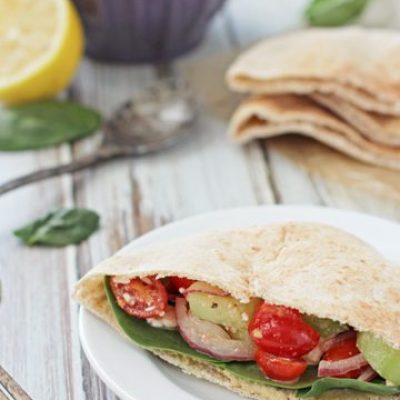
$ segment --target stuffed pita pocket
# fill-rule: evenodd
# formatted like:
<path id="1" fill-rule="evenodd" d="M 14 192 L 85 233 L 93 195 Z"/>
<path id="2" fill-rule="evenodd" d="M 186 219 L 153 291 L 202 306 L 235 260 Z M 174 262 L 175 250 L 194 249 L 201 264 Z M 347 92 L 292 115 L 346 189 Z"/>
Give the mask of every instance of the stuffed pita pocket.
<path id="1" fill-rule="evenodd" d="M 92 270 L 77 284 L 75 298 L 85 307 L 109 323 L 137 344 L 188 373 L 224 386 L 233 391 L 253 399 L 294 399 L 298 396 L 317 397 L 323 393 L 331 399 L 400 399 L 400 326 L 400 276 L 398 268 L 390 265 L 372 248 L 351 235 L 328 226 L 308 223 L 286 223 L 257 227 L 214 232 L 140 249 L 126 248 Z"/>

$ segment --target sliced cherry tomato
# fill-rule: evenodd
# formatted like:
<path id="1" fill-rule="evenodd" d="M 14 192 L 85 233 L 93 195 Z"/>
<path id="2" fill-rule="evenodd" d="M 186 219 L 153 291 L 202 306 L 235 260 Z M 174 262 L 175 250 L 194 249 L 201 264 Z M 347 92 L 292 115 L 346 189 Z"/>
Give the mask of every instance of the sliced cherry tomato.
<path id="1" fill-rule="evenodd" d="M 320 334 L 303 321 L 300 313 L 296 310 L 287 307 L 272 305 L 264 302 L 256 312 L 249 325 L 249 333 L 254 342 L 265 351 L 276 356 L 292 358 L 298 358 L 306 354 L 319 344 Z"/>
<path id="2" fill-rule="evenodd" d="M 325 353 L 322 360 L 329 361 L 337 361 L 346 359 L 356 355 L 360 353 L 360 352 L 356 345 L 356 337 L 350 338 L 340 342 Z M 354 378 L 352 379 L 358 378 L 363 371 L 369 367 L 363 367 L 356 370 L 351 371 L 344 374 L 335 375 L 331 377 L 344 378 Z"/>
<path id="3" fill-rule="evenodd" d="M 172 277 L 169 277 L 169 281 L 172 288 L 177 292 L 179 292 L 179 289 L 186 289 L 190 286 L 196 281 L 186 278 L 174 276 L 170 276 Z"/>
<path id="4" fill-rule="evenodd" d="M 163 284 L 158 280 L 153 277 L 147 277 L 142 279 L 138 278 L 134 278 L 129 281 L 129 283 L 120 283 L 116 277 L 111 277 L 110 282 L 111 289 L 116 299 L 119 306 L 128 314 L 141 319 L 163 317 L 168 301 L 168 294 Z"/>
<path id="5" fill-rule="evenodd" d="M 307 367 L 307 362 L 303 360 L 291 359 L 276 356 L 258 349 L 255 355 L 255 359 L 257 364 L 265 376 L 273 380 L 291 382 L 296 381 L 302 376 L 305 371 Z"/>

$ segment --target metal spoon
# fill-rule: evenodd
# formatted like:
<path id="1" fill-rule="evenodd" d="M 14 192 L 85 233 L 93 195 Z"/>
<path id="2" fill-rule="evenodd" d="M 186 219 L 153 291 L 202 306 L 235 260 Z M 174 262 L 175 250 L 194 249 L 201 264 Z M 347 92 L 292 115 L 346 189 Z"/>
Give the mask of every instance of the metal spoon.
<path id="1" fill-rule="evenodd" d="M 16 381 L 0 366 L 0 400 L 33 400 L 28 395 Z"/>
<path id="2" fill-rule="evenodd" d="M 191 131 L 190 127 L 195 122 L 198 112 L 197 106 L 193 96 L 186 82 L 174 79 L 160 80 L 153 85 L 139 92 L 129 101 L 121 105 L 110 119 L 105 123 L 104 134 L 101 145 L 95 153 L 69 163 L 50 168 L 40 170 L 9 181 L 0 186 L 0 195 L 27 184 L 65 173 L 71 173 L 113 159 L 122 157 L 143 155 L 161 150 L 179 141 Z"/>

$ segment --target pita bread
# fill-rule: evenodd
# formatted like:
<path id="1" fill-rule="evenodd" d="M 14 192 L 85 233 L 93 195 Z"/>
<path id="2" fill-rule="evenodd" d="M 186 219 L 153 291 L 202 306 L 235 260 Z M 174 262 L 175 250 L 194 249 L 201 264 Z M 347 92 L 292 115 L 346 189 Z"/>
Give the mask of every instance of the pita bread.
<path id="1" fill-rule="evenodd" d="M 96 267 L 78 282 L 74 296 L 78 302 L 120 331 L 106 298 L 103 282 L 104 276 L 111 275 L 134 277 L 156 274 L 160 277 L 174 275 L 203 280 L 230 292 L 234 297 L 244 300 L 254 296 L 259 296 L 270 302 L 294 307 L 306 313 L 336 320 L 349 324 L 361 331 L 369 331 L 383 338 L 394 346 L 400 348 L 400 327 L 398 323 L 400 316 L 400 275 L 397 268 L 387 263 L 378 252 L 352 235 L 329 226 L 310 223 L 286 223 L 250 228 L 218 231 L 138 249 L 129 246 Z M 170 363 L 179 367 L 185 372 L 221 385 L 245 396 L 256 399 L 296 399 L 293 391 L 272 388 L 240 379 L 233 374 L 192 358 L 165 351 L 150 350 L 158 356 Z M 331 391 L 324 396 L 330 399 L 400 399 L 400 395 L 390 397 L 347 391 Z"/>
<path id="2" fill-rule="evenodd" d="M 299 134 L 313 138 L 356 159 L 376 165 L 394 169 L 400 169 L 400 148 L 395 148 L 372 142 L 331 112 L 322 107 L 306 96 L 286 95 L 279 95 L 275 96 L 254 96 L 243 101 L 232 117 L 229 131 L 231 138 L 240 143 L 245 143 L 256 138 L 268 138 L 293 133 Z"/>
<path id="3" fill-rule="evenodd" d="M 227 80 L 230 87 L 235 90 L 263 94 L 295 93 L 300 94 L 321 93 L 332 94 L 365 110 L 391 114 L 400 116 L 400 34 L 395 31 L 350 27 L 348 28 L 310 29 L 268 39 L 254 46 L 240 55 L 227 71 Z"/>
<path id="4" fill-rule="evenodd" d="M 358 108 L 353 105 L 342 100 L 332 95 L 315 94 L 311 96 L 313 100 L 327 108 L 336 114 L 370 140 L 379 143 L 390 146 L 400 147 L 400 117 L 389 116 L 371 112 L 367 112 Z"/>
<path id="5" fill-rule="evenodd" d="M 259 400 L 299 400 L 299 396 L 294 391 L 279 389 L 246 381 L 237 377 L 230 372 L 222 370 L 204 362 L 189 357 L 166 353 L 153 351 L 153 353 L 162 359 L 175 366 L 180 368 L 183 372 L 222 386 L 247 398 Z M 375 394 L 346 390 L 331 390 L 323 394 L 320 398 L 327 400 L 399 400 L 400 396 L 380 396 Z"/>

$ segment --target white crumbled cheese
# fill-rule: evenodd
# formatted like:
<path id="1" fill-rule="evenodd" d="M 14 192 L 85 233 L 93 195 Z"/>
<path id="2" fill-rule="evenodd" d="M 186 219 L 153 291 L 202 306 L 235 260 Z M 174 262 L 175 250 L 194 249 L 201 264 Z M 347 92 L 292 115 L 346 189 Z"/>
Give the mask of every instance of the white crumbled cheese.
<path id="1" fill-rule="evenodd" d="M 158 318 L 148 318 L 147 321 L 149 324 L 155 328 L 164 329 L 168 329 L 172 330 L 177 328 L 177 323 L 176 318 L 175 311 L 173 307 L 169 305 L 164 313 L 164 315 Z"/>
<path id="2" fill-rule="evenodd" d="M 127 303 L 131 305 L 135 303 L 135 299 L 129 294 L 127 293 L 123 293 L 122 296 L 123 298 Z"/>
<path id="3" fill-rule="evenodd" d="M 242 320 L 244 321 L 248 321 L 249 319 L 249 317 L 247 313 L 243 312 L 241 315 Z"/>
<path id="4" fill-rule="evenodd" d="M 115 276 L 113 279 L 115 283 L 122 284 L 129 284 L 130 280 L 130 278 L 126 276 Z"/>
<path id="5" fill-rule="evenodd" d="M 157 328 L 164 328 L 164 323 L 162 318 L 148 318 L 147 321 L 152 327 Z"/>
<path id="6" fill-rule="evenodd" d="M 386 380 L 386 386 L 398 386 L 396 384 L 388 380 Z"/>

